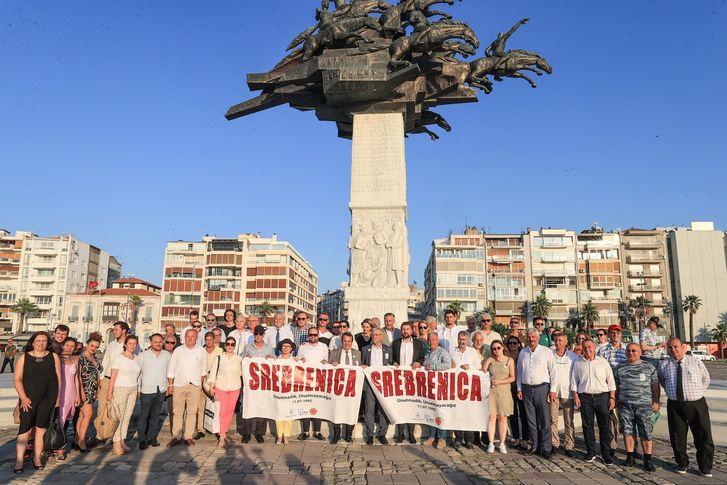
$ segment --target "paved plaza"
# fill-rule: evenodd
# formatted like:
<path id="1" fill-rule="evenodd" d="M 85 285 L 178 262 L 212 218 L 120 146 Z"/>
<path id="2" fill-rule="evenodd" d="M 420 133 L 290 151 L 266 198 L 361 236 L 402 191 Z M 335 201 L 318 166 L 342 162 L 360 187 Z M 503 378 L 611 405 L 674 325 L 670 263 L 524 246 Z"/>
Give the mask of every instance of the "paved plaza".
<path id="1" fill-rule="evenodd" d="M 231 433 L 237 444 L 228 448 L 217 447 L 215 438 L 207 437 L 191 447 L 182 445 L 169 449 L 164 446 L 138 451 L 119 457 L 111 455 L 109 447 L 97 447 L 89 454 L 71 453 L 65 462 L 57 462 L 52 457 L 44 470 L 36 471 L 27 462 L 25 473 L 18 478 L 13 474 L 15 441 L 15 427 L 0 430 L 0 483 L 53 483 L 109 485 L 114 484 L 246 484 L 267 483 L 285 485 L 316 484 L 419 484 L 423 485 L 452 484 L 585 484 L 592 481 L 604 485 L 627 483 L 654 484 L 727 483 L 727 447 L 716 447 L 714 478 L 702 478 L 694 468 L 684 476 L 671 471 L 671 450 L 667 442 L 659 439 L 655 444 L 654 463 L 658 470 L 650 475 L 640 467 L 606 466 L 598 460 L 592 463 L 557 455 L 551 460 L 527 456 L 512 449 L 506 456 L 498 453 L 489 455 L 481 450 L 437 450 L 430 446 L 412 445 L 390 446 L 367 446 L 359 440 L 350 445 L 295 441 L 286 446 L 277 446 L 273 443 L 241 445 L 237 434 Z M 691 461 L 695 464 L 694 447 L 689 447 Z"/>

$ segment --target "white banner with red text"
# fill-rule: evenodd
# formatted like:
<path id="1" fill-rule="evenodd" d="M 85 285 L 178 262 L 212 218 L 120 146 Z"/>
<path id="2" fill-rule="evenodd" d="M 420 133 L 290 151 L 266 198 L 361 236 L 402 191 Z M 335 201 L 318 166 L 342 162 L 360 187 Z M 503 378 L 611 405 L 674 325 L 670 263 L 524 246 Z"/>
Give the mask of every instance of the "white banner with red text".
<path id="1" fill-rule="evenodd" d="M 362 368 L 342 365 L 319 365 L 298 362 L 292 359 L 283 360 L 256 358 L 244 358 L 243 363 L 243 400 L 242 404 L 243 418 L 252 418 L 257 417 L 278 420 L 293 420 L 305 418 L 318 418 L 340 424 L 356 425 L 365 377 Z"/>
<path id="2" fill-rule="evenodd" d="M 456 369 L 445 371 L 431 371 L 401 367 L 389 367 L 365 368 L 364 373 L 376 397 L 392 424 L 414 423 L 427 425 L 442 429 L 458 431 L 487 431 L 489 417 L 488 402 L 490 383 L 489 376 L 481 371 Z"/>

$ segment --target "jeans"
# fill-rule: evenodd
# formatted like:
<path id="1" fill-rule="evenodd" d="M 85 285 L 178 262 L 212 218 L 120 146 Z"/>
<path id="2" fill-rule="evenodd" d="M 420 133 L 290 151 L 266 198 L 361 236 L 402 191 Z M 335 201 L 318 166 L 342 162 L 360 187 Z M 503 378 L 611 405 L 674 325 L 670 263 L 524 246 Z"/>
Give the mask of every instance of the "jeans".
<path id="1" fill-rule="evenodd" d="M 436 440 L 446 440 L 446 435 L 447 431 L 446 430 L 437 428 L 433 426 L 430 426 L 429 431 L 429 438 L 432 438 Z"/>
<path id="2" fill-rule="evenodd" d="M 160 391 L 157 387 L 157 392 L 148 394 L 142 393 L 140 400 L 141 409 L 138 419 L 138 437 L 139 443 L 146 443 L 150 441 L 156 441 L 161 427 L 159 416 L 161 412 L 162 405 L 165 399 L 165 393 Z"/>
<path id="3" fill-rule="evenodd" d="M 14 358 L 7 358 L 7 357 L 3 359 L 2 370 L 1 368 L 0 373 L 4 373 L 6 367 L 9 363 L 11 373 L 14 373 Z"/>

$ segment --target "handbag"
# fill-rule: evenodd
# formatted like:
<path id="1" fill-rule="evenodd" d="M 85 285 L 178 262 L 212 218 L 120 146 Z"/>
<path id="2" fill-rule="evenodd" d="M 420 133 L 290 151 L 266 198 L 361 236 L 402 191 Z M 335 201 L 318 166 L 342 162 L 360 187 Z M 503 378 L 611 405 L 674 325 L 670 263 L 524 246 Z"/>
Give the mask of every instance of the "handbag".
<path id="1" fill-rule="evenodd" d="M 107 401 L 105 406 L 99 406 L 98 415 L 94 423 L 96 430 L 96 436 L 98 440 L 106 440 L 112 438 L 112 437 L 120 423 L 119 413 L 115 405 L 111 401 Z"/>
<path id="2" fill-rule="evenodd" d="M 64 448 L 67 442 L 65 434 L 61 425 L 59 408 L 55 407 L 51 415 L 51 418 L 43 439 L 43 448 L 45 452 L 50 452 Z"/>
<path id="3" fill-rule="evenodd" d="M 210 433 L 215 434 L 219 433 L 220 429 L 220 401 L 207 400 L 205 405 L 203 425 L 205 430 Z"/>

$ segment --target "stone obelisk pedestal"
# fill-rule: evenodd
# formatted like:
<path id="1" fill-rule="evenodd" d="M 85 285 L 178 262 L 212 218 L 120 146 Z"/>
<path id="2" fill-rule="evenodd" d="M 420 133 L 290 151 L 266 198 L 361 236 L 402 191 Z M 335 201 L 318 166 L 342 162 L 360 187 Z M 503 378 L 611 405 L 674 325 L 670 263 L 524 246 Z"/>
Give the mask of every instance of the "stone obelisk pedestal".
<path id="1" fill-rule="evenodd" d="M 385 113 L 381 114 L 354 114 L 353 125 L 350 206 L 352 221 L 350 241 L 349 284 L 344 293 L 348 309 L 348 318 L 354 331 L 360 331 L 360 323 L 365 318 L 378 317 L 383 320 L 384 313 L 390 312 L 394 314 L 398 323 L 407 320 L 409 290 L 408 283 L 409 253 L 406 225 L 406 174 L 404 138 L 404 119 L 402 113 Z"/>

